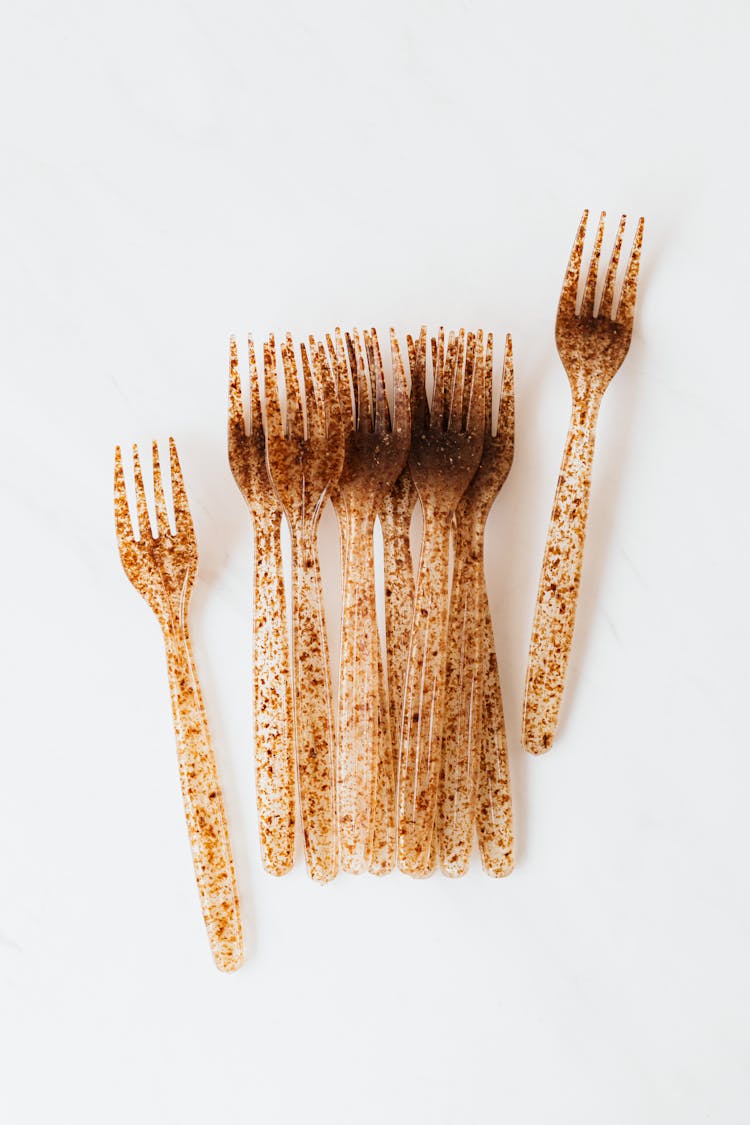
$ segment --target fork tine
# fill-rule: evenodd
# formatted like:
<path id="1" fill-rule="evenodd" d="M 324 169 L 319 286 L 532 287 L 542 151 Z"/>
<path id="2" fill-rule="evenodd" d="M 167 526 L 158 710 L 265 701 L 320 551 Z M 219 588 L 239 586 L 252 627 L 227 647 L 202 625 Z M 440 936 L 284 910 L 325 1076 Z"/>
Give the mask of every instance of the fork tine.
<path id="1" fill-rule="evenodd" d="M 422 326 L 419 336 L 416 342 L 411 335 L 407 335 L 407 344 L 409 359 L 411 382 L 411 415 L 413 432 L 425 429 L 427 422 L 427 408 L 425 378 L 426 356 L 426 326 Z"/>
<path id="2" fill-rule="evenodd" d="M 300 391 L 299 376 L 294 349 L 292 334 L 288 332 L 282 345 L 282 360 L 285 378 L 286 400 L 286 437 L 304 438 L 303 417 L 300 402 Z"/>
<path id="3" fill-rule="evenodd" d="M 250 379 L 251 403 L 251 431 L 264 429 L 259 380 L 253 336 L 249 334 L 247 343 Z"/>
<path id="4" fill-rule="evenodd" d="M 176 532 L 187 537 L 194 538 L 194 529 L 175 441 L 170 435 L 169 441 L 171 480 L 171 484 Z"/>
<path id="5" fill-rule="evenodd" d="M 451 331 L 449 337 L 443 387 L 444 400 L 443 409 L 443 430 L 461 431 L 463 424 L 462 414 L 463 398 L 463 388 L 462 384 L 463 372 L 459 360 L 462 330 L 457 334 Z"/>
<path id="6" fill-rule="evenodd" d="M 637 284 L 644 228 L 644 218 L 640 217 L 638 224 L 615 317 L 616 321 L 628 330 L 632 330 L 637 291 Z"/>
<path id="7" fill-rule="evenodd" d="M 354 402 L 352 396 L 352 387 L 347 357 L 347 353 L 341 329 L 336 327 L 333 341 L 329 333 L 325 335 L 335 378 L 337 394 L 341 408 L 343 425 L 349 431 L 353 430 L 356 423 Z"/>
<path id="8" fill-rule="evenodd" d="M 115 450 L 114 494 L 115 512 L 115 520 L 118 539 L 120 543 L 134 544 L 136 537 L 133 528 L 130 509 L 127 498 L 121 450 L 119 444 Z"/>
<path id="9" fill-rule="evenodd" d="M 325 349 L 321 342 L 314 354 L 313 359 L 313 378 L 316 384 L 320 400 L 323 405 L 321 413 L 325 420 L 325 434 L 328 446 L 331 451 L 342 448 L 344 439 L 341 403 L 331 367 L 326 355 Z"/>
<path id="10" fill-rule="evenodd" d="M 229 400 L 228 407 L 228 421 L 230 456 L 246 436 L 241 384 L 239 372 L 237 345 L 235 337 L 231 335 L 230 340 Z"/>
<path id="11" fill-rule="evenodd" d="M 503 455 L 509 465 L 513 458 L 515 427 L 514 370 L 511 334 L 507 334 L 503 366 L 501 397 L 498 408 L 497 427 L 497 434 L 502 440 Z M 488 351 L 491 356 L 491 337 L 488 337 Z M 491 357 L 490 358 L 489 368 L 491 372 Z"/>
<path id="12" fill-rule="evenodd" d="M 466 358 L 462 386 L 462 427 L 465 423 L 468 410 L 469 394 L 469 390 L 477 357 L 477 336 L 475 332 L 469 331 L 466 338 Z"/>
<path id="13" fill-rule="evenodd" d="M 570 316 L 575 315 L 582 254 L 588 216 L 588 210 L 584 210 L 570 255 L 565 277 L 563 283 L 558 313 Z"/>
<path id="14" fill-rule="evenodd" d="M 278 440 L 283 438 L 284 434 L 279 395 L 276 350 L 274 334 L 270 334 L 263 347 L 264 355 L 264 384 L 266 407 L 266 416 L 268 435 Z"/>
<path id="15" fill-rule="evenodd" d="M 150 522 L 137 444 L 133 444 L 133 464 L 136 494 L 136 504 L 138 520 L 138 530 L 139 538 L 143 539 L 148 535 L 153 535 Z"/>
<path id="16" fill-rule="evenodd" d="M 611 317 L 613 310 L 615 281 L 626 221 L 626 216 L 622 215 L 619 222 L 618 229 L 609 264 L 597 315 Z"/>
<path id="17" fill-rule="evenodd" d="M 589 264 L 580 313 L 581 317 L 593 318 L 599 265 L 606 213 L 601 212 L 597 229 L 594 246 Z"/>
<path id="18" fill-rule="evenodd" d="M 485 368 L 486 360 L 485 355 L 480 352 L 480 361 L 475 363 L 470 382 L 469 402 L 465 428 L 465 432 L 470 435 L 483 433 L 485 406 Z M 459 418 L 458 425 L 460 428 L 462 424 Z"/>
<path id="19" fill-rule="evenodd" d="M 163 485 L 157 440 L 153 440 L 152 449 L 152 464 L 155 505 L 157 537 L 163 535 L 169 535 L 171 531 Z"/>
<path id="20" fill-rule="evenodd" d="M 466 382 L 471 380 L 465 364 L 466 352 L 466 332 L 462 327 L 456 337 L 455 350 L 455 356 L 452 366 L 450 395 L 447 424 L 455 425 L 458 430 L 463 429 L 465 414 L 464 407 Z"/>
<path id="21" fill-rule="evenodd" d="M 380 433 L 390 432 L 391 422 L 381 351 L 376 330 L 373 326 L 369 333 L 364 333 L 367 347 L 368 363 L 371 379 L 371 388 L 374 400 L 375 430 Z"/>
<path id="22" fill-rule="evenodd" d="M 409 426 L 409 396 L 405 370 L 395 329 L 391 326 L 390 333 L 393 379 L 394 385 L 394 404 L 392 432 L 401 433 Z"/>
<path id="23" fill-rule="evenodd" d="M 433 336 L 432 341 L 433 373 L 434 377 L 432 400 L 430 410 L 430 424 L 433 429 L 442 428 L 445 408 L 445 336 L 444 327 L 440 326 L 437 340 Z"/>
<path id="24" fill-rule="evenodd" d="M 353 376 L 354 386 L 356 428 L 365 432 L 372 432 L 373 426 L 369 387 L 364 368 L 364 362 L 359 332 L 355 327 L 351 335 L 347 333 L 347 339 Z"/>
<path id="25" fill-rule="evenodd" d="M 306 401 L 306 408 L 308 436 L 317 440 L 324 440 L 326 435 L 325 418 L 325 405 L 321 398 L 322 388 L 318 381 L 314 382 L 306 346 L 303 341 L 300 348 Z M 319 349 L 314 337 L 310 336 L 309 340 L 314 364 L 316 354 Z"/>

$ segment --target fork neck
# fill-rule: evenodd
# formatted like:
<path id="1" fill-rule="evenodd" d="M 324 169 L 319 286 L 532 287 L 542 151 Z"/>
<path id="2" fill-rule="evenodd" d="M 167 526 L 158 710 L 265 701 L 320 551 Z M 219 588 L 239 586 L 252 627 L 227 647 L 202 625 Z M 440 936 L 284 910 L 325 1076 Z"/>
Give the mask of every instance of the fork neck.
<path id="1" fill-rule="evenodd" d="M 450 530 L 457 505 L 454 500 L 437 499 L 433 497 L 426 498 L 420 497 L 424 522 L 441 529 Z"/>
<path id="2" fill-rule="evenodd" d="M 572 412 L 574 420 L 583 426 L 589 426 L 596 423 L 597 417 L 605 389 L 593 381 L 590 376 L 581 372 L 570 377 L 570 382 L 572 401 Z"/>

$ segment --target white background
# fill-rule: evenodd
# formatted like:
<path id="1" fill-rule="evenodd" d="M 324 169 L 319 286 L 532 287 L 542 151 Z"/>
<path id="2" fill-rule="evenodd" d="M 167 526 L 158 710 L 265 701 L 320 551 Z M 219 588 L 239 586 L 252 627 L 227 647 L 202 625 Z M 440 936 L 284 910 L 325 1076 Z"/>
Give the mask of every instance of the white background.
<path id="1" fill-rule="evenodd" d="M 376 1123 L 740 1124 L 748 1119 L 748 743 L 746 726 L 748 349 L 747 8 L 745 3 L 519 4 L 497 3 L 69 3 L 5 1 L 0 46 L 3 152 L 0 172 L 4 727 L 0 792 L 0 1119 L 8 1125 L 230 1122 Z M 250 712 L 250 521 L 226 464 L 225 405 L 228 334 L 369 325 L 412 332 L 422 323 L 513 331 L 517 363 L 517 456 L 490 522 L 487 565 L 512 750 L 518 868 L 508 881 L 490 881 L 477 866 L 463 881 L 341 878 L 325 889 L 310 884 L 301 862 L 281 881 L 262 874 L 255 825 Z M 530 760 L 519 747 L 522 682 L 541 555 L 567 421 L 568 390 L 552 337 L 559 286 L 582 207 L 647 216 L 635 339 L 603 405 L 578 626 L 559 740 L 547 757 Z M 202 554 L 191 622 L 230 818 L 248 942 L 247 965 L 230 978 L 213 969 L 201 921 L 184 829 L 159 628 L 120 570 L 112 524 L 112 447 L 174 434 L 180 448 Z M 339 600 L 335 522 L 329 509 L 321 533 L 334 655 Z"/>

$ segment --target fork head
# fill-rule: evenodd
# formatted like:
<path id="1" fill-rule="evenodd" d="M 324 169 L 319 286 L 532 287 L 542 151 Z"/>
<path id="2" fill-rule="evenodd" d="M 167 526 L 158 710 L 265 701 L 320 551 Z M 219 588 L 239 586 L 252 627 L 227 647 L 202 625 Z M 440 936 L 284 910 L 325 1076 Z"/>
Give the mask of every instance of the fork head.
<path id="1" fill-rule="evenodd" d="M 230 340 L 230 362 L 228 418 L 228 449 L 230 466 L 235 479 L 251 510 L 261 516 L 272 510 L 279 511 L 280 507 L 269 474 L 266 459 L 266 440 L 261 403 L 261 398 L 253 339 L 248 336 L 248 348 L 251 404 L 250 419 L 250 433 L 246 432 L 238 358 L 237 344 L 234 336 Z"/>
<path id="2" fill-rule="evenodd" d="M 266 455 L 272 483 L 294 531 L 302 523 L 316 522 L 327 492 L 338 480 L 343 465 L 344 437 L 340 405 L 332 372 L 323 345 L 314 343 L 310 355 L 304 342 L 300 348 L 300 372 L 291 335 L 287 334 L 281 350 L 286 392 L 286 418 L 282 421 L 275 342 L 272 335 L 264 346 L 264 364 L 266 403 Z"/>
<path id="3" fill-rule="evenodd" d="M 198 556 L 196 540 L 175 443 L 171 436 L 169 442 L 172 503 L 172 528 L 165 498 L 157 442 L 153 443 L 153 471 L 154 505 L 156 519 L 155 534 L 152 529 L 137 445 L 133 447 L 133 461 L 135 496 L 135 511 L 131 511 L 127 498 L 124 472 L 120 447 L 116 447 L 114 493 L 116 530 L 122 565 L 130 581 L 162 621 L 174 610 L 185 615 L 197 568 Z"/>
<path id="4" fill-rule="evenodd" d="M 471 333 L 467 339 L 467 365 L 482 365 L 484 389 L 484 424 L 482 453 L 478 468 L 460 502 L 459 510 L 463 516 L 473 512 L 486 518 L 490 508 L 507 477 L 513 460 L 515 415 L 513 362 L 511 335 L 507 334 L 503 363 L 502 384 L 495 431 L 493 433 L 492 401 L 493 395 L 493 334 L 488 332 L 485 350 L 481 329 L 475 337 Z"/>
<path id="5" fill-rule="evenodd" d="M 337 491 L 344 504 L 364 507 L 373 516 L 404 467 L 409 452 L 410 436 L 410 412 L 406 376 L 395 331 L 391 328 L 391 346 L 394 386 L 394 410 L 392 419 L 387 397 L 382 359 L 376 330 L 364 331 L 364 349 L 358 330 L 346 334 L 345 341 L 339 328 L 333 338 L 326 336 L 331 363 L 335 373 L 345 436 L 345 456 Z"/>
<path id="6" fill-rule="evenodd" d="M 615 283 L 626 220 L 626 215 L 621 217 L 600 300 L 595 312 L 595 301 L 605 217 L 602 211 L 586 277 L 580 311 L 576 310 L 583 245 L 589 211 L 584 211 L 572 249 L 558 307 L 555 336 L 558 352 L 568 375 L 574 396 L 583 396 L 591 392 L 602 394 L 621 365 L 629 349 L 632 333 L 644 222 L 643 217 L 639 220 L 619 300 L 615 302 Z"/>
<path id="7" fill-rule="evenodd" d="M 440 329 L 438 337 L 432 339 L 432 351 L 434 382 L 431 402 L 428 406 L 425 381 L 426 369 L 426 331 L 423 327 L 417 342 L 409 337 L 412 383 L 412 437 L 409 458 L 409 468 L 424 508 L 451 516 L 457 503 L 476 471 L 482 451 L 484 430 L 484 365 L 475 363 L 472 354 L 467 355 L 467 337 L 463 329 L 457 334 L 450 332 L 446 343 L 444 328 Z"/>

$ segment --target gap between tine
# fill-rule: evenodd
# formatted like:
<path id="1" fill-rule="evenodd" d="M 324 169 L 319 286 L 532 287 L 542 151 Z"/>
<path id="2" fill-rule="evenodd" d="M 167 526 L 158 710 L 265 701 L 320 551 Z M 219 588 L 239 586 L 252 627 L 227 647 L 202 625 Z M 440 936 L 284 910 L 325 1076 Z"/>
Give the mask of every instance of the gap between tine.
<path id="1" fill-rule="evenodd" d="M 434 379 L 432 401 L 430 411 L 430 428 L 438 431 L 443 429 L 445 392 L 444 388 L 445 376 L 445 335 L 444 328 L 442 325 L 439 330 L 438 339 L 432 338 L 433 374 Z"/>

